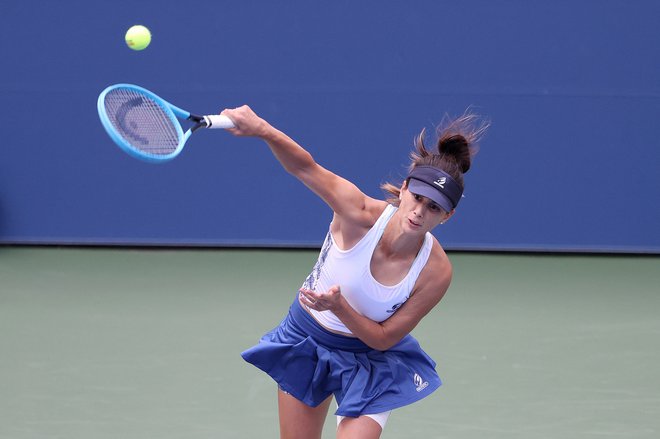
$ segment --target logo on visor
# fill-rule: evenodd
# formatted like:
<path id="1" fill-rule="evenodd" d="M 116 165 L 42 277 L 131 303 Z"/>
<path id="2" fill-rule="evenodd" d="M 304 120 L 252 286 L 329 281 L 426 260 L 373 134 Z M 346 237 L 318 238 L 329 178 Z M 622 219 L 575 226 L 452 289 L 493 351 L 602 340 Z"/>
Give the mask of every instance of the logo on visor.
<path id="1" fill-rule="evenodd" d="M 444 189 L 444 186 L 447 180 L 447 178 L 446 177 L 442 177 L 432 182 L 436 185 L 443 189 Z"/>

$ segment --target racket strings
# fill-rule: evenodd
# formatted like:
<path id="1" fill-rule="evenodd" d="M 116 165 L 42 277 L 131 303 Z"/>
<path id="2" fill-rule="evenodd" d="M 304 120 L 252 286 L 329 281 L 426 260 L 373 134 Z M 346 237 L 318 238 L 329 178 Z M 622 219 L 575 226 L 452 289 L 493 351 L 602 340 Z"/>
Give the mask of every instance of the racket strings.
<path id="1" fill-rule="evenodd" d="M 158 155 L 165 155 L 173 153 L 178 147 L 181 141 L 180 131 L 177 130 L 178 124 L 161 106 L 150 98 L 134 90 L 118 88 L 113 90 L 106 94 L 104 103 L 107 115 L 116 131 L 121 137 L 135 149 L 147 154 Z"/>

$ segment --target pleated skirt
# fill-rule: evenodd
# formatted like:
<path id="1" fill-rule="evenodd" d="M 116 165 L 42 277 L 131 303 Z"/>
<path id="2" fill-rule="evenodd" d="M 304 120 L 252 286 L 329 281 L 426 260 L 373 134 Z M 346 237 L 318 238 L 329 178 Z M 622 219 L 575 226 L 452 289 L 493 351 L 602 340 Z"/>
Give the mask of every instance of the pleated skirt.
<path id="1" fill-rule="evenodd" d="M 334 394 L 338 407 L 336 415 L 353 417 L 384 412 L 410 404 L 429 395 L 441 385 L 441 381 L 435 369 L 436 363 L 423 351 L 415 338 L 408 335 L 387 351 L 374 350 L 358 339 L 333 333 L 320 326 L 309 313 L 302 308 L 296 295 L 287 315 L 278 326 L 264 335 L 258 344 L 242 353 L 244 359 L 268 374 L 277 382 L 280 388 L 311 407 L 315 407 Z"/>

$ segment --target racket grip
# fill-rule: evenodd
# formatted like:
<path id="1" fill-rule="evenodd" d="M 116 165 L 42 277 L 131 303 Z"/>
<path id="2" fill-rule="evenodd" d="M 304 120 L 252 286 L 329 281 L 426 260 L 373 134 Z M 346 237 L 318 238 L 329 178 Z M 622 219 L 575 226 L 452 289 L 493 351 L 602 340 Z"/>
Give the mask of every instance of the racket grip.
<path id="1" fill-rule="evenodd" d="M 206 123 L 206 128 L 217 129 L 223 129 L 232 128 L 235 126 L 231 120 L 227 116 L 221 115 L 207 115 L 202 117 Z"/>

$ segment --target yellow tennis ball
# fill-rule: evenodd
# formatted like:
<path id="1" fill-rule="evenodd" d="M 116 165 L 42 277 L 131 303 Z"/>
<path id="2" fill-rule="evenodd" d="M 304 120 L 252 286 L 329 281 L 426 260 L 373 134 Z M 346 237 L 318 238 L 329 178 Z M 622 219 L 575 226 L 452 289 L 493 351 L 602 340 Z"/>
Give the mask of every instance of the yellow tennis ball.
<path id="1" fill-rule="evenodd" d="M 139 51 L 144 49 L 150 44 L 151 40 L 151 34 L 148 28 L 144 26 L 140 25 L 134 25 L 128 29 L 125 36 L 125 40 L 128 47 L 134 50 Z"/>

